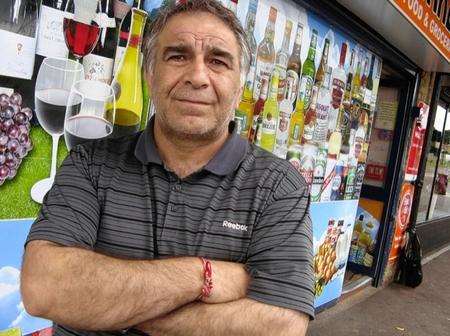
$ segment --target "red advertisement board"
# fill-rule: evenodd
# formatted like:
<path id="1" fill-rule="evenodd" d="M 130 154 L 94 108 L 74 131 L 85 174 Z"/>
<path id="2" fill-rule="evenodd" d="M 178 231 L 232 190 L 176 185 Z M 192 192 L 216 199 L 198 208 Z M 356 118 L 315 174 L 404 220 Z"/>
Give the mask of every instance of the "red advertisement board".
<path id="1" fill-rule="evenodd" d="M 417 177 L 421 154 L 424 141 L 425 132 L 427 127 L 428 114 L 429 108 L 425 103 L 419 102 L 420 113 L 418 117 L 414 121 L 414 126 L 412 135 L 411 144 L 409 149 L 406 169 L 405 174 L 405 181 L 415 181 Z"/>
<path id="2" fill-rule="evenodd" d="M 405 182 L 402 186 L 401 191 L 397 213 L 395 221 L 395 232 L 393 240 L 389 258 L 389 262 L 395 262 L 397 259 L 403 243 L 405 231 L 409 223 L 414 192 L 414 187 L 410 182 Z"/>

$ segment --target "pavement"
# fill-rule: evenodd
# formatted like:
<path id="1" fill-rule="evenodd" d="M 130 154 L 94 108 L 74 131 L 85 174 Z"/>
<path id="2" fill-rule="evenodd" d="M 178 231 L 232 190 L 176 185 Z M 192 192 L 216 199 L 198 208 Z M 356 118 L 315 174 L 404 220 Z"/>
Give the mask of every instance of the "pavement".
<path id="1" fill-rule="evenodd" d="M 421 285 L 414 289 L 396 284 L 392 284 L 385 288 L 378 288 L 368 287 L 344 300 L 333 307 L 317 315 L 315 320 L 310 323 L 307 336 L 342 336 L 360 335 L 369 336 L 373 335 L 406 336 L 450 336 L 450 250 L 448 247 L 445 252 L 436 257 L 423 266 L 424 279 Z"/>

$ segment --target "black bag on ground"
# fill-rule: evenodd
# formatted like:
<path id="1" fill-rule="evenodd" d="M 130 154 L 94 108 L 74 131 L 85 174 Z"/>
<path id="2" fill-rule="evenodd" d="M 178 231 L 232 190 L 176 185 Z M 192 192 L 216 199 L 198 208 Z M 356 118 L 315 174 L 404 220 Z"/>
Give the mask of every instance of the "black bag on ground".
<path id="1" fill-rule="evenodd" d="M 421 262 L 422 255 L 421 251 L 421 247 L 419 239 L 414 229 L 407 229 L 407 241 L 405 246 L 401 254 L 395 281 L 398 283 L 414 288 L 420 285 L 422 281 L 423 277 Z"/>

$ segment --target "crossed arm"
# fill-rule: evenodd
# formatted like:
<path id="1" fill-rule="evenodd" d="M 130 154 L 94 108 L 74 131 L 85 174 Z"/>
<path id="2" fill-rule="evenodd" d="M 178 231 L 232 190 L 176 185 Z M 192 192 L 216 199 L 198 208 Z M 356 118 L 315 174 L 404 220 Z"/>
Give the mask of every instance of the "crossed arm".
<path id="1" fill-rule="evenodd" d="M 25 307 L 30 314 L 52 320 L 56 323 L 80 330 L 118 330 L 133 326 L 152 335 L 268 335 L 304 335 L 308 322 L 306 315 L 291 310 L 276 307 L 245 298 L 247 287 L 250 279 L 242 264 L 227 262 L 213 261 L 214 292 L 212 296 L 202 302 L 197 301 L 203 282 L 202 265 L 198 258 L 174 258 L 162 260 L 140 261 L 118 259 L 80 248 L 64 247 L 45 241 L 32 241 L 27 245 L 21 277 L 21 290 Z"/>

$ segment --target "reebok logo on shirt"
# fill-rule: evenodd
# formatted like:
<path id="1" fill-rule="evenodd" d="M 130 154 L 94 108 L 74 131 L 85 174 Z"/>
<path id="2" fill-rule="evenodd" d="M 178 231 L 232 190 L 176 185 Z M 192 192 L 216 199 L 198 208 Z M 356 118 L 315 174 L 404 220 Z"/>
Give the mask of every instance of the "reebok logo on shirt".
<path id="1" fill-rule="evenodd" d="M 229 222 L 231 221 L 224 220 L 222 226 L 225 227 L 230 228 L 235 230 L 246 231 L 248 230 L 248 226 L 246 225 L 241 225 L 237 223 Z"/>

